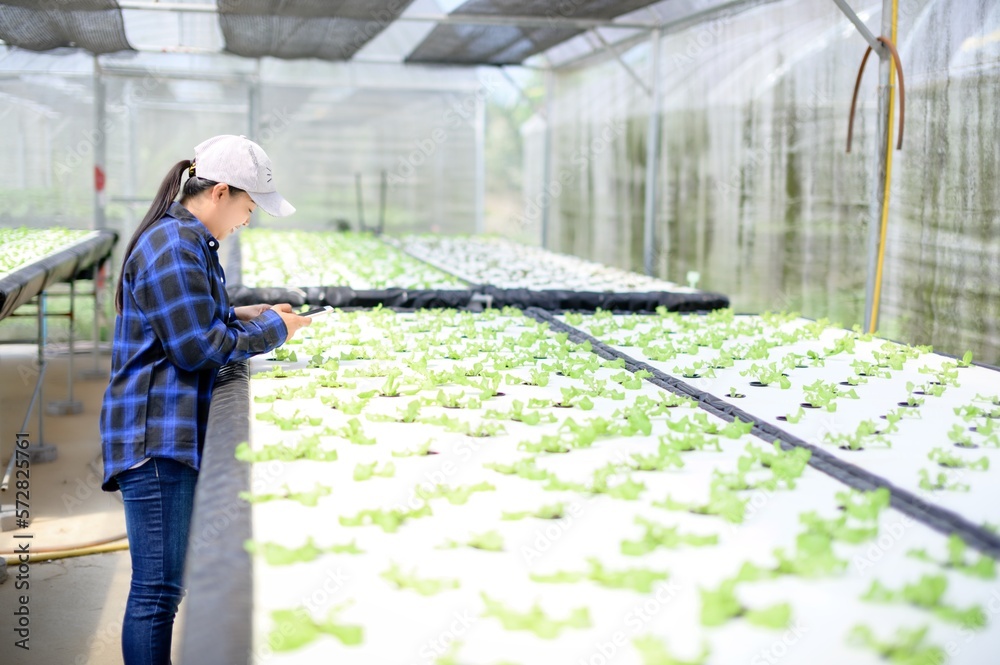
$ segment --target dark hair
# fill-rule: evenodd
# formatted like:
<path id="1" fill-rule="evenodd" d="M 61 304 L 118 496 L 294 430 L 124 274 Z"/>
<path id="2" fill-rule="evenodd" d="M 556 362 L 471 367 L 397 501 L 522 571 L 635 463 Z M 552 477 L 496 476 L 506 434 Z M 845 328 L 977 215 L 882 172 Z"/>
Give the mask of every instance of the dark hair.
<path id="1" fill-rule="evenodd" d="M 125 265 L 141 235 L 162 218 L 181 191 L 181 180 L 186 170 L 190 175 L 184 183 L 182 201 L 195 196 L 215 186 L 218 182 L 192 175 L 192 160 L 182 160 L 174 165 L 162 181 L 152 204 L 131 238 L 124 253 L 118 277 L 115 298 L 116 312 L 120 314 L 123 308 L 123 280 Z M 246 191 L 229 185 L 230 194 L 236 195 Z"/>

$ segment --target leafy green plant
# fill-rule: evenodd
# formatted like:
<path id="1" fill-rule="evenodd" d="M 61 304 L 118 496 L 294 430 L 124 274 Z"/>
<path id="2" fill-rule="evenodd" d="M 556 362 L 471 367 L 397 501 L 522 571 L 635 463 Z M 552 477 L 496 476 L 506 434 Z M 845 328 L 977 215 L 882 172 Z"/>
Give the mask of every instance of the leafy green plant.
<path id="1" fill-rule="evenodd" d="M 523 630 L 532 632 L 541 639 L 554 639 L 566 628 L 583 629 L 592 627 L 588 608 L 584 607 L 573 609 L 567 618 L 560 621 L 547 616 L 537 602 L 528 612 L 518 612 L 491 598 L 484 591 L 481 595 L 486 608 L 482 616 L 486 618 L 498 618 L 505 630 Z"/>
<path id="2" fill-rule="evenodd" d="M 258 412 L 255 417 L 259 420 L 272 423 L 278 426 L 281 430 L 286 431 L 296 430 L 302 425 L 319 426 L 322 422 L 322 416 L 317 416 L 300 415 L 300 411 L 296 409 L 291 416 L 280 416 L 273 410 Z"/>
<path id="3" fill-rule="evenodd" d="M 610 464 L 595 471 L 589 491 L 596 494 L 602 494 L 616 498 L 627 500 L 637 500 L 646 487 L 644 483 L 635 481 L 630 477 L 616 484 L 611 484 L 610 479 L 620 472 L 616 464 Z"/>
<path id="4" fill-rule="evenodd" d="M 315 461 L 335 461 L 339 458 L 336 450 L 321 448 L 321 443 L 318 435 L 311 435 L 300 439 L 292 445 L 284 443 L 273 445 L 265 446 L 257 450 L 251 449 L 247 442 L 241 442 L 235 449 L 234 453 L 237 460 L 250 463 L 276 460 L 281 461 L 292 461 L 304 459 Z"/>
<path id="5" fill-rule="evenodd" d="M 496 487 L 487 482 L 481 482 L 474 485 L 461 486 L 453 488 L 447 485 L 438 484 L 429 489 L 422 487 L 418 487 L 416 491 L 417 495 L 426 500 L 438 498 L 445 498 L 451 505 L 463 505 L 467 503 L 472 494 L 479 492 L 495 491 Z"/>
<path id="6" fill-rule="evenodd" d="M 440 547 L 444 549 L 455 548 L 466 546 L 480 550 L 498 552 L 503 551 L 504 545 L 502 536 L 497 532 L 492 530 L 484 533 L 471 536 L 469 540 L 465 542 L 461 542 L 453 540 L 448 541 Z"/>
<path id="7" fill-rule="evenodd" d="M 426 456 L 436 454 L 431 448 L 433 440 L 429 440 L 413 449 L 398 451 L 392 451 L 391 455 L 398 458 L 407 457 L 415 457 Z"/>
<path id="8" fill-rule="evenodd" d="M 412 510 L 394 509 L 390 510 L 376 509 L 369 509 L 363 510 L 353 517 L 340 516 L 339 523 L 343 526 L 349 527 L 371 525 L 378 526 L 388 533 L 395 533 L 401 525 L 410 519 L 431 516 L 432 512 L 429 503 L 425 502 L 421 507 Z"/>
<path id="9" fill-rule="evenodd" d="M 887 603 L 903 603 L 931 611 L 942 620 L 959 624 L 966 628 L 979 629 L 986 627 L 987 617 L 979 605 L 962 610 L 943 603 L 942 599 L 947 589 L 947 578 L 942 575 L 924 575 L 915 582 L 904 585 L 900 590 L 892 590 L 886 587 L 877 580 L 873 581 L 871 587 L 862 597 L 865 601 Z"/>
<path id="10" fill-rule="evenodd" d="M 935 476 L 931 476 L 927 469 L 920 469 L 919 474 L 920 479 L 918 485 L 922 489 L 929 491 L 960 491 L 967 492 L 971 487 L 967 484 L 956 480 L 952 481 L 947 473 L 943 472 L 938 472 Z"/>
<path id="11" fill-rule="evenodd" d="M 356 418 L 350 418 L 343 427 L 337 428 L 326 427 L 321 435 L 327 436 L 333 436 L 345 439 L 356 445 L 375 445 L 376 441 L 373 437 L 368 437 L 365 433 L 360 421 Z"/>
<path id="12" fill-rule="evenodd" d="M 355 467 L 353 474 L 353 481 L 363 481 L 368 480 L 374 477 L 389 478 L 395 476 L 395 466 L 393 462 L 389 462 L 383 465 L 382 469 L 377 469 L 378 461 L 370 463 L 358 463 Z"/>
<path id="13" fill-rule="evenodd" d="M 370 400 L 370 397 L 365 394 L 360 394 L 356 400 L 343 399 L 333 395 L 327 395 L 321 396 L 321 401 L 332 408 L 340 411 L 346 415 L 359 415 L 364 409 Z"/>
<path id="14" fill-rule="evenodd" d="M 701 600 L 701 612 L 700 616 L 702 625 L 709 627 L 719 626 L 735 618 L 745 618 L 749 623 L 761 627 L 779 630 L 788 627 L 791 617 L 791 606 L 787 603 L 776 604 L 762 609 L 751 609 L 744 606 L 735 594 L 738 580 L 725 580 L 714 590 L 700 588 Z"/>
<path id="15" fill-rule="evenodd" d="M 687 452 L 711 448 L 718 452 L 722 451 L 718 436 L 712 435 L 707 435 L 703 433 L 695 432 L 683 434 L 672 434 L 662 435 L 658 440 L 671 450 L 679 452 Z"/>
<path id="16" fill-rule="evenodd" d="M 967 557 L 966 552 L 968 548 L 964 540 L 956 534 L 952 534 L 947 541 L 947 557 L 943 560 L 934 559 L 923 549 L 913 549 L 907 552 L 907 555 L 920 560 L 936 564 L 944 568 L 954 570 L 970 576 L 985 579 L 996 579 L 996 563 L 994 559 L 986 555 L 980 555 L 978 559 L 972 560 Z"/>
<path id="17" fill-rule="evenodd" d="M 708 644 L 703 644 L 699 655 L 691 660 L 682 660 L 671 653 L 659 637 L 652 635 L 645 635 L 633 639 L 633 645 L 639 653 L 643 665 L 706 665 L 710 652 Z"/>
<path id="18" fill-rule="evenodd" d="M 902 628 L 898 629 L 893 639 L 883 641 L 877 638 L 871 628 L 866 625 L 857 625 L 851 629 L 848 635 L 848 642 L 853 645 L 865 647 L 876 652 L 885 661 L 900 665 L 919 665 L 945 663 L 947 659 L 945 651 L 939 647 L 925 643 L 927 627 L 913 630 Z"/>
<path id="19" fill-rule="evenodd" d="M 675 366 L 672 371 L 679 374 L 685 378 L 714 378 L 716 375 L 713 367 L 706 361 L 694 361 L 691 365 L 685 366 Z"/>
<path id="20" fill-rule="evenodd" d="M 696 547 L 712 546 L 718 543 L 718 536 L 714 534 L 706 535 L 680 533 L 677 527 L 661 525 L 637 515 L 634 522 L 644 527 L 644 533 L 641 539 L 637 541 L 624 540 L 620 547 L 622 554 L 629 556 L 641 556 L 660 548 L 675 549 L 683 545 L 690 545 Z"/>
<path id="21" fill-rule="evenodd" d="M 976 460 L 969 460 L 953 453 L 942 448 L 933 448 L 928 455 L 928 459 L 945 468 L 964 468 L 972 470 L 982 470 L 984 471 L 989 469 L 989 458 L 984 456 Z"/>
<path id="22" fill-rule="evenodd" d="M 794 414 L 790 413 L 785 415 L 783 418 L 786 421 L 793 424 L 800 422 L 805 413 L 804 409 L 800 406 Z M 783 419 L 780 416 L 779 419 Z"/>
<path id="23" fill-rule="evenodd" d="M 267 371 L 257 372 L 253 374 L 252 378 L 256 379 L 273 378 L 284 378 L 306 376 L 307 374 L 306 370 L 297 369 L 293 370 L 287 369 L 280 365 L 277 365 L 274 369 Z"/>
<path id="24" fill-rule="evenodd" d="M 694 514 L 711 515 L 716 515 L 732 523 L 742 523 L 745 518 L 746 505 L 749 499 L 744 499 L 731 490 L 720 485 L 713 484 L 710 493 L 708 503 L 686 502 L 675 501 L 669 495 L 663 502 L 655 502 L 651 505 L 669 510 L 686 511 Z"/>
<path id="25" fill-rule="evenodd" d="M 297 502 L 308 507 L 313 507 L 317 505 L 320 497 L 329 495 L 332 491 L 330 487 L 317 484 L 313 490 L 292 491 L 286 484 L 283 492 L 277 493 L 268 493 L 254 494 L 246 491 L 240 492 L 238 497 L 252 504 L 261 503 L 278 500 L 289 500 Z"/>
<path id="26" fill-rule="evenodd" d="M 978 447 L 973 440 L 967 429 L 959 425 L 955 425 L 948 431 L 948 439 L 958 447 L 967 448 L 974 448 Z"/>
<path id="27" fill-rule="evenodd" d="M 740 374 L 745 377 L 749 376 L 755 380 L 757 384 L 765 386 L 777 383 L 783 389 L 787 389 L 791 387 L 791 382 L 788 377 L 783 374 L 776 362 L 772 362 L 766 365 L 754 363 L 746 370 L 740 371 Z"/>
<path id="28" fill-rule="evenodd" d="M 630 468 L 637 471 L 661 471 L 673 468 L 683 468 L 684 462 L 679 452 L 668 446 L 661 440 L 659 444 L 657 453 L 645 455 L 636 453 L 631 454 L 631 461 L 628 463 Z"/>
<path id="29" fill-rule="evenodd" d="M 868 420 L 860 421 L 854 433 L 837 433 L 827 432 L 824 436 L 824 441 L 830 444 L 837 445 L 842 449 L 854 451 L 863 450 L 873 444 L 879 444 L 891 448 L 891 442 L 882 435 L 874 421 Z"/>
<path id="30" fill-rule="evenodd" d="M 541 519 L 562 519 L 565 515 L 565 507 L 563 503 L 545 505 L 534 511 L 503 512 L 501 519 L 511 521 L 524 519 L 530 517 Z"/>
<path id="31" fill-rule="evenodd" d="M 347 646 L 362 644 L 365 629 L 360 626 L 338 623 L 335 617 L 350 603 L 346 603 L 330 609 L 325 620 L 315 619 L 306 608 L 275 610 L 271 612 L 273 625 L 267 644 L 276 652 L 294 651 L 312 642 L 324 634 L 332 636 Z"/>
<path id="32" fill-rule="evenodd" d="M 547 575 L 533 573 L 529 576 L 534 581 L 542 583 L 574 583 L 585 580 L 589 580 L 607 588 L 620 589 L 628 589 L 641 593 L 650 593 L 656 582 L 668 579 L 668 572 L 639 568 L 631 568 L 617 571 L 607 570 L 597 558 L 588 558 L 589 570 L 582 572 L 559 572 Z"/>
<path id="33" fill-rule="evenodd" d="M 544 480 L 548 479 L 550 475 L 548 471 L 538 468 L 536 465 L 534 456 L 529 458 L 520 460 L 512 464 L 492 463 L 487 463 L 483 465 L 484 467 L 505 475 L 515 475 L 528 480 Z"/>
<path id="34" fill-rule="evenodd" d="M 326 548 L 319 548 L 310 537 L 304 544 L 298 547 L 290 548 L 278 543 L 271 542 L 259 543 L 249 539 L 244 542 L 244 548 L 249 554 L 262 556 L 268 565 L 280 566 L 313 561 L 324 553 L 343 554 L 363 554 L 354 541 L 344 545 L 336 545 Z"/>
<path id="35" fill-rule="evenodd" d="M 412 590 L 423 596 L 431 596 L 449 590 L 459 588 L 460 584 L 459 580 L 446 578 L 434 579 L 417 577 L 415 567 L 410 573 L 404 573 L 397 563 L 393 562 L 388 570 L 383 572 L 379 575 L 396 588 L 402 590 Z"/>

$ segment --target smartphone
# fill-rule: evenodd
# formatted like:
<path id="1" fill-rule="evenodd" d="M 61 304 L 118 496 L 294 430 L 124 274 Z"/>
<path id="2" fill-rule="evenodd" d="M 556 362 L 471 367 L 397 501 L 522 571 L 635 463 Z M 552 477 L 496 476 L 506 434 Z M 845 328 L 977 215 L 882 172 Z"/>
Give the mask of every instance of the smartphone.
<path id="1" fill-rule="evenodd" d="M 335 310 L 330 306 L 324 306 L 309 310 L 300 314 L 300 316 L 310 317 L 314 317 L 329 313 Z"/>

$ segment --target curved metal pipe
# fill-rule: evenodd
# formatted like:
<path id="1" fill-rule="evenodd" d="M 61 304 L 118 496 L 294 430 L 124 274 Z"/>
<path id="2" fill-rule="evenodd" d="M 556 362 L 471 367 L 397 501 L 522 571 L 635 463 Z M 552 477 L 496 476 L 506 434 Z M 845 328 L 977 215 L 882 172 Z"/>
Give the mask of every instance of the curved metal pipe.
<path id="1" fill-rule="evenodd" d="M 893 58 L 899 78 L 899 117 L 899 129 L 896 149 L 901 151 L 905 121 L 905 89 L 903 71 L 899 55 L 895 47 L 889 39 L 880 36 L 876 38 L 883 46 L 889 50 Z M 852 99 L 848 130 L 846 152 L 850 154 L 852 141 L 854 120 L 858 94 L 865 66 L 872 51 L 871 45 L 866 50 L 859 69 Z"/>

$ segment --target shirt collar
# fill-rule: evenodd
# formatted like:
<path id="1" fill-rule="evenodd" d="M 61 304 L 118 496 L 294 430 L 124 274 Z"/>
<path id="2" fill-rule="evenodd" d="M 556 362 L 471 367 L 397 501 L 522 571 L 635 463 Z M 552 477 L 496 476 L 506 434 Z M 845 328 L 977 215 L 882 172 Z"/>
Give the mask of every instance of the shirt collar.
<path id="1" fill-rule="evenodd" d="M 186 208 L 178 202 L 172 202 L 167 211 L 167 215 L 179 220 L 187 222 L 196 222 L 192 226 L 196 231 L 206 242 L 209 248 L 213 250 L 218 250 L 219 246 L 219 241 L 210 233 L 205 225 Z"/>

